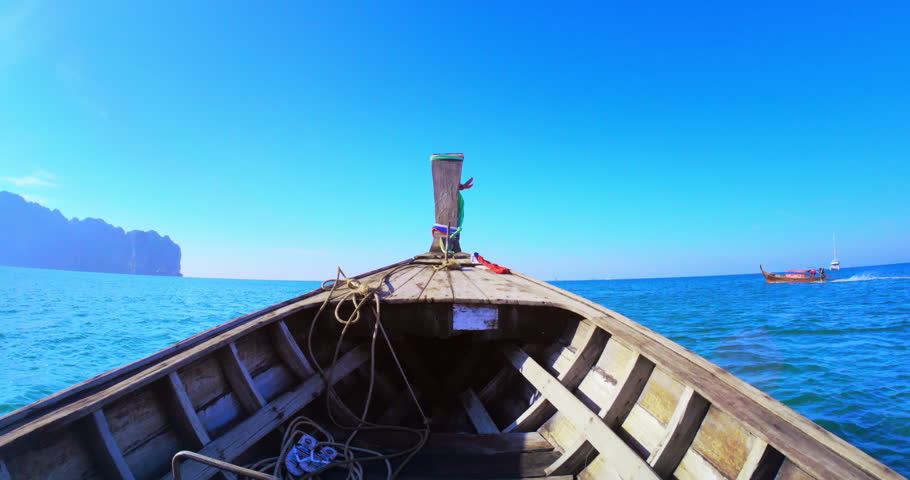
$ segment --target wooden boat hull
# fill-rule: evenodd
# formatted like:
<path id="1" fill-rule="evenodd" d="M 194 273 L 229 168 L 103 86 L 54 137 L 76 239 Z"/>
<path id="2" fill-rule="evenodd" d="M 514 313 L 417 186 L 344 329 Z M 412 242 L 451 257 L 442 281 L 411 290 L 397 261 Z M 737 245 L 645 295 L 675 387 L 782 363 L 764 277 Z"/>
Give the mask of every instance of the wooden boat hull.
<path id="1" fill-rule="evenodd" d="M 828 281 L 828 277 L 823 274 L 816 277 L 789 277 L 784 275 L 766 272 L 760 267 L 761 272 L 765 279 L 766 283 L 823 283 Z"/>
<path id="2" fill-rule="evenodd" d="M 357 277 L 365 285 L 380 285 L 382 323 L 429 420 L 431 432 L 428 442 L 402 473 L 402 478 L 489 478 L 756 479 L 901 479 L 894 471 L 714 364 L 621 315 L 585 299 L 519 273 L 496 275 L 459 258 L 457 270 L 439 269 L 441 260 L 422 256 Z M 0 479 L 65 478 L 171 479 L 171 458 L 181 449 L 233 463 L 248 464 L 276 453 L 287 421 L 301 413 L 329 427 L 325 409 L 327 384 L 333 384 L 340 397 L 362 407 L 373 364 L 376 374 L 369 420 L 384 424 L 415 425 L 420 417 L 389 354 L 370 355 L 370 326 L 377 318 L 368 313 L 348 331 L 329 379 L 314 372 L 315 361 L 329 366 L 342 325 L 332 319 L 315 316 L 321 304 L 337 305 L 351 288 L 333 294 L 319 290 L 226 323 L 177 344 L 146 359 L 102 375 L 0 418 Z M 386 451 L 413 442 L 399 433 L 366 432 L 356 445 Z M 183 478 L 202 479 L 223 475 L 213 468 L 189 462 L 182 465 Z M 474 325 L 460 317 L 464 312 L 486 321 Z M 386 478 L 381 469 L 368 471 L 368 478 Z"/>

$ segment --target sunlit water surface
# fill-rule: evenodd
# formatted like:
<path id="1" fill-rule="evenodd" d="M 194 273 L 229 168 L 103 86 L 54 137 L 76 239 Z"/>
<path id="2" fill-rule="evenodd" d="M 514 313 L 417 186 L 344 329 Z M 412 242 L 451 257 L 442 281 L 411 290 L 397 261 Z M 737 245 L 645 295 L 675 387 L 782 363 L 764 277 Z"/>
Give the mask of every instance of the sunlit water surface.
<path id="1" fill-rule="evenodd" d="M 842 280 L 825 284 L 765 284 L 759 275 L 608 281 L 558 281 L 552 283 L 618 311 L 707 358 L 774 397 L 908 477 L 910 472 L 910 264 L 841 270 L 838 275 Z M 139 359 L 212 326 L 317 288 L 319 282 L 256 281 L 134 276 L 0 267 L 0 416 L 82 380 Z"/>

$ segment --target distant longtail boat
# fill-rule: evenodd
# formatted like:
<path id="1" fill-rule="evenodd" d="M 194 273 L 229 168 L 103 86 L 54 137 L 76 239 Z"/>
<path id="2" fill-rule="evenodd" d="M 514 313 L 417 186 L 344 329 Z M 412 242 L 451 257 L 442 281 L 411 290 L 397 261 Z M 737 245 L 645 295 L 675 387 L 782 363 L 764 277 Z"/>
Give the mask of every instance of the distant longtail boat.
<path id="1" fill-rule="evenodd" d="M 818 270 L 787 270 L 785 274 L 780 274 L 765 272 L 760 264 L 760 269 L 767 283 L 815 283 L 826 282 L 828 278 L 823 267 Z"/>

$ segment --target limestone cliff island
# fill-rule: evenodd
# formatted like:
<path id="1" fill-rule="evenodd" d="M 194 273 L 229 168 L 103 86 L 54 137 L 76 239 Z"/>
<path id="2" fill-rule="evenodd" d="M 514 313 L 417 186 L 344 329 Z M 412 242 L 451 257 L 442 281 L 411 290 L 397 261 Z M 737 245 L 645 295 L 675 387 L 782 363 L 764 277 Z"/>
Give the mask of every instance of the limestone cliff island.
<path id="1" fill-rule="evenodd" d="M 19 195 L 4 191 L 0 193 L 0 265 L 11 266 L 95 272 L 171 276 L 182 276 L 180 271 L 181 253 L 180 247 L 167 236 L 162 236 L 154 231 L 125 231 L 96 218 L 68 219 L 58 210 L 51 210 L 39 204 L 27 201 Z"/>

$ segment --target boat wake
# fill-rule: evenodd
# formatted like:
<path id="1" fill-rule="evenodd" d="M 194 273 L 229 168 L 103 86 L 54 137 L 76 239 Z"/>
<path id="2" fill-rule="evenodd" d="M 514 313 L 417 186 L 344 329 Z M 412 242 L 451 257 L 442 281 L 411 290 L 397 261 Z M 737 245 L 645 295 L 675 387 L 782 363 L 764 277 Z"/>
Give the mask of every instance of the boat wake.
<path id="1" fill-rule="evenodd" d="M 832 282 L 857 282 L 861 281 L 884 280 L 899 280 L 910 279 L 910 276 L 879 276 L 862 273 L 864 274 L 854 275 L 848 278 L 832 280 Z"/>

